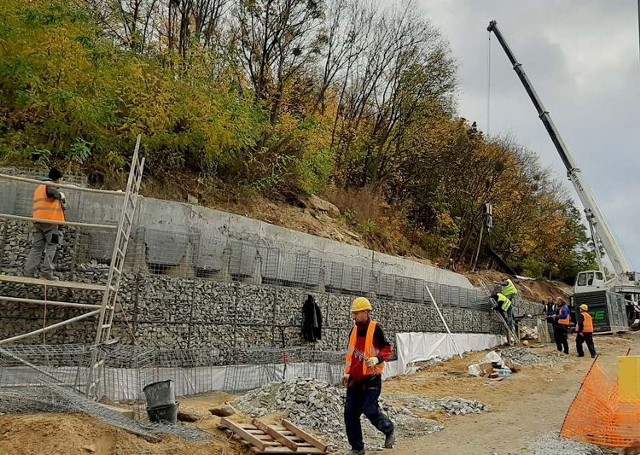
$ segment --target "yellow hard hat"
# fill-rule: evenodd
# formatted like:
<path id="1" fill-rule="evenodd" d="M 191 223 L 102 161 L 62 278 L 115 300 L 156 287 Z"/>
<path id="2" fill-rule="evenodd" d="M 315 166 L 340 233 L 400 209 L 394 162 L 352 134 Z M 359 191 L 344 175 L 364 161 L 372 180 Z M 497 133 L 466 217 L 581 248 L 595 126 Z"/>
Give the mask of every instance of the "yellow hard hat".
<path id="1" fill-rule="evenodd" d="M 581 304 L 580 307 L 581 310 L 588 311 L 588 305 L 584 304 Z"/>
<path id="2" fill-rule="evenodd" d="M 372 306 L 370 302 L 367 298 L 363 297 L 358 297 L 353 300 L 351 307 L 351 312 L 355 312 L 367 310 L 372 310 Z"/>

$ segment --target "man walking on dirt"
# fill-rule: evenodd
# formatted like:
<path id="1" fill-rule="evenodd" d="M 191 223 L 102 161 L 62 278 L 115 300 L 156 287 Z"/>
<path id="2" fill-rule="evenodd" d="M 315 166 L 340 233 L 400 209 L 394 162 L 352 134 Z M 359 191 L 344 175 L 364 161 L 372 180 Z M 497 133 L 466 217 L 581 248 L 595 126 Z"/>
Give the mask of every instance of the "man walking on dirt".
<path id="1" fill-rule="evenodd" d="M 591 316 L 588 312 L 588 307 L 585 303 L 580 306 L 580 313 L 578 316 L 576 332 L 577 332 L 576 341 L 576 349 L 579 357 L 584 357 L 583 342 L 586 342 L 589 351 L 592 359 L 596 357 L 596 352 L 593 340 L 593 333 L 594 329 L 593 324 L 593 320 Z"/>
<path id="2" fill-rule="evenodd" d="M 558 351 L 568 355 L 569 354 L 568 337 L 568 330 L 571 325 L 570 310 L 569 306 L 562 298 L 558 297 L 556 303 L 557 312 L 554 316 L 554 321 L 555 321 L 553 329 L 554 333 L 554 338 Z"/>
<path id="3" fill-rule="evenodd" d="M 54 267 L 53 262 L 61 237 L 59 225 L 54 222 L 65 222 L 64 210 L 66 203 L 65 195 L 54 186 L 43 184 L 36 188 L 33 195 L 32 217 L 36 220 L 34 224 L 32 247 L 26 259 L 24 272 L 26 276 L 51 280 L 59 279 L 53 275 Z M 59 184 L 63 184 L 63 175 L 57 168 L 51 168 L 48 177 L 43 180 Z M 37 270 L 44 253 L 44 259 L 40 274 Z"/>
<path id="4" fill-rule="evenodd" d="M 381 391 L 384 361 L 390 359 L 392 352 L 391 346 L 386 339 L 380 325 L 371 319 L 372 306 L 369 300 L 363 297 L 358 297 L 352 301 L 351 310 L 355 325 L 351 330 L 346 358 L 345 373 L 342 380 L 343 385 L 347 387 L 344 417 L 347 436 L 352 449 L 351 455 L 365 455 L 360 417 L 363 413 L 375 427 L 385 435 L 385 448 L 392 448 L 395 441 L 394 425 L 381 410 L 378 401 Z"/>

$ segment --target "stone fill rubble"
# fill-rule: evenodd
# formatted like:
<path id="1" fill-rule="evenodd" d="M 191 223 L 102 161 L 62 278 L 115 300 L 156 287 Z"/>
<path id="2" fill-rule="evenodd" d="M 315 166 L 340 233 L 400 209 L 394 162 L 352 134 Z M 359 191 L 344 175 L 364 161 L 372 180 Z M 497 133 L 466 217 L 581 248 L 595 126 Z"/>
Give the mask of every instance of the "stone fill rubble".
<path id="1" fill-rule="evenodd" d="M 253 417 L 260 417 L 271 413 L 280 411 L 295 424 L 314 431 L 324 436 L 335 446 L 341 448 L 347 447 L 343 417 L 346 389 L 313 379 L 298 379 L 274 383 L 247 393 L 232 403 L 237 409 Z M 395 424 L 398 438 L 415 437 L 443 430 L 444 426 L 435 421 L 418 417 L 413 411 L 441 411 L 453 415 L 482 412 L 488 409 L 483 403 L 457 398 L 447 398 L 432 400 L 406 395 L 393 395 L 386 397 L 383 389 L 383 396 L 380 400 L 380 405 Z M 384 436 L 373 427 L 363 415 L 363 429 L 368 450 L 380 449 L 384 442 Z"/>
<path id="2" fill-rule="evenodd" d="M 388 396 L 387 400 L 395 405 L 395 407 L 406 407 L 411 409 L 432 412 L 444 412 L 450 415 L 456 415 L 477 414 L 488 411 L 489 407 L 485 404 L 478 401 L 455 397 L 446 397 L 439 399 L 434 399 L 422 398 L 407 394 L 394 394 Z"/>
<path id="3" fill-rule="evenodd" d="M 554 353 L 536 352 L 530 348 L 523 348 L 516 347 L 512 348 L 508 348 L 495 351 L 505 360 L 510 359 L 514 364 L 521 365 L 529 365 L 546 364 L 564 362 L 568 361 L 571 358 L 563 355 L 559 356 Z"/>

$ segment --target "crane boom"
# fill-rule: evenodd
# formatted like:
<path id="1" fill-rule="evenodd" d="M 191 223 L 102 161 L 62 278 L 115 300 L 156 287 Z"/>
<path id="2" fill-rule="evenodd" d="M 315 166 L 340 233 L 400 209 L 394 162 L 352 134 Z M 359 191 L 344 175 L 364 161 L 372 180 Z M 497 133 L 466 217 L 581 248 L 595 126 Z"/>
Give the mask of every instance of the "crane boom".
<path id="1" fill-rule="evenodd" d="M 494 33 L 497 38 L 534 105 L 543 124 L 549 135 L 567 170 L 568 178 L 572 183 L 585 210 L 587 219 L 600 238 L 603 247 L 611 262 L 618 280 L 622 281 L 623 276 L 632 272 L 630 265 L 622 251 L 611 229 L 607 223 L 580 171 L 575 164 L 574 160 L 559 134 L 548 112 L 545 108 L 520 64 L 511 50 L 497 26 L 496 20 L 489 22 L 487 30 Z"/>

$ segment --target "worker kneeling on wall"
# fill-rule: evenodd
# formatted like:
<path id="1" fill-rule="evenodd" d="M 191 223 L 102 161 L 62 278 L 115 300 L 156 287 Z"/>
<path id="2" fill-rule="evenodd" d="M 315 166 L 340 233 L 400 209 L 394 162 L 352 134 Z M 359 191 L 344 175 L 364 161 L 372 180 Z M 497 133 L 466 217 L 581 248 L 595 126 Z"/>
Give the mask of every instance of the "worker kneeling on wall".
<path id="1" fill-rule="evenodd" d="M 360 417 L 363 413 L 375 427 L 385 435 L 385 448 L 392 448 L 395 440 L 394 425 L 386 415 L 382 413 L 378 401 L 381 391 L 384 361 L 389 360 L 392 354 L 392 347 L 385 337 L 381 327 L 376 321 L 371 320 L 372 305 L 369 300 L 363 297 L 358 297 L 352 301 L 351 311 L 355 324 L 350 333 L 346 359 L 345 372 L 342 382 L 347 388 L 344 416 L 347 436 L 352 449 L 352 455 L 361 455 L 365 453 Z"/>

